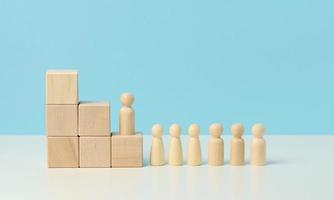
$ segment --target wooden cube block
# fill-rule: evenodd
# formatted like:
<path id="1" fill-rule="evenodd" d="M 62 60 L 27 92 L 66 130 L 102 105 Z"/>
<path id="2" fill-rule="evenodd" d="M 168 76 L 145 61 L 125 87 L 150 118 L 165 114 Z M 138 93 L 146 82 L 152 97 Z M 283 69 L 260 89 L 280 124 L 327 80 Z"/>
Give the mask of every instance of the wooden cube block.
<path id="1" fill-rule="evenodd" d="M 47 132 L 48 136 L 77 136 L 78 134 L 78 105 L 46 105 L 46 124 Z"/>
<path id="2" fill-rule="evenodd" d="M 112 145 L 111 144 L 112 150 L 111 149 L 112 157 L 111 155 L 112 163 L 112 167 L 143 167 L 143 138 L 142 134 L 138 134 L 134 135 L 114 135 L 111 137 Z"/>
<path id="3" fill-rule="evenodd" d="M 109 102 L 80 102 L 79 107 L 79 135 L 82 136 L 110 136 L 110 106 Z"/>
<path id="4" fill-rule="evenodd" d="M 81 168 L 90 167 L 101 167 L 110 168 L 111 166 L 111 138 L 110 136 L 108 137 L 81 137 L 79 138 L 80 146 L 79 144 L 80 154 L 80 166 Z"/>
<path id="5" fill-rule="evenodd" d="M 79 138 L 77 137 L 48 137 L 48 167 L 51 168 L 78 168 L 79 166 Z"/>
<path id="6" fill-rule="evenodd" d="M 46 74 L 46 104 L 78 104 L 78 71 L 74 70 L 49 70 Z"/>

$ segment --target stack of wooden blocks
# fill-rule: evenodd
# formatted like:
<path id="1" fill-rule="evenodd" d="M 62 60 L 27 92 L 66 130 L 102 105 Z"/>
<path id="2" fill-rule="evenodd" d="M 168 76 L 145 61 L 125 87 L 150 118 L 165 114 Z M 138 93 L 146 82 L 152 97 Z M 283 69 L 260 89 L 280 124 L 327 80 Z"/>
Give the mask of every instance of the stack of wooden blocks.
<path id="1" fill-rule="evenodd" d="M 124 135 L 112 135 L 110 125 L 110 106 L 109 102 L 79 102 L 78 75 L 78 71 L 72 70 L 51 70 L 46 73 L 46 123 L 48 139 L 48 166 L 51 168 L 70 168 L 87 167 L 91 168 L 100 167 L 143 167 L 143 139 L 142 134 L 137 134 L 131 133 Z M 127 127 L 129 123 L 133 123 L 134 128 L 134 121 L 129 120 L 125 117 L 120 124 L 125 124 Z"/>

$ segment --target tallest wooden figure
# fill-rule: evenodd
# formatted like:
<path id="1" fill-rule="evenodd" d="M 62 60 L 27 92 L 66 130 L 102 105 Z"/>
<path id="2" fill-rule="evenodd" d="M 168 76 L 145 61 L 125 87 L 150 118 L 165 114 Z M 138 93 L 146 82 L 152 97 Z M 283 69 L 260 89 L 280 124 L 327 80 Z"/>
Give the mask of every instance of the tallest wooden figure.
<path id="1" fill-rule="evenodd" d="M 123 93 L 120 98 L 122 105 L 120 112 L 119 122 L 120 126 L 119 134 L 112 135 L 112 143 L 111 147 L 112 157 L 112 167 L 143 167 L 143 137 L 141 133 L 136 132 L 135 127 L 135 112 L 131 105 L 134 103 L 134 96 L 130 93 Z"/>
<path id="2" fill-rule="evenodd" d="M 134 96 L 130 93 L 125 93 L 121 95 L 120 99 L 122 104 L 122 108 L 120 110 L 120 135 L 134 135 L 135 133 L 135 113 L 133 107 L 132 109 L 132 105 L 134 101 Z"/>

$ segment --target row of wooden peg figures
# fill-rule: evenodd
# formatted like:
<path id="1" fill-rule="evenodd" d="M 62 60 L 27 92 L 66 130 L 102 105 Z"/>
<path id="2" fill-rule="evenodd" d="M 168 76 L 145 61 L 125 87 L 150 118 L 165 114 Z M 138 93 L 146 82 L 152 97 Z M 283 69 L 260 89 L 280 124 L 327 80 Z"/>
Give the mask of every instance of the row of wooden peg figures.
<path id="1" fill-rule="evenodd" d="M 208 146 L 208 165 L 219 166 L 224 164 L 224 142 L 221 136 L 223 132 L 223 125 L 216 123 L 211 125 L 209 130 L 211 137 Z M 250 161 L 251 165 L 266 165 L 266 143 L 263 137 L 266 128 L 261 124 L 255 124 L 252 128 L 252 133 L 253 137 L 251 143 L 251 156 Z M 244 126 L 241 124 L 234 124 L 231 128 L 231 130 L 233 137 L 231 141 L 230 162 L 231 165 L 244 165 L 245 157 L 245 143 L 242 137 L 244 133 Z M 179 124 L 174 124 L 169 128 L 170 138 L 170 142 L 168 160 L 169 165 L 179 166 L 183 164 L 183 157 L 181 139 L 180 140 L 181 132 L 181 128 Z M 153 135 L 150 157 L 150 162 L 152 166 L 160 166 L 165 164 L 163 138 L 162 140 L 163 132 L 163 127 L 159 124 L 157 124 L 152 127 L 152 137 Z M 193 124 L 189 126 L 188 132 L 189 134 L 188 153 L 188 157 L 187 159 L 188 165 L 196 166 L 201 165 L 202 161 L 200 142 L 199 138 L 200 132 L 200 126 Z"/>

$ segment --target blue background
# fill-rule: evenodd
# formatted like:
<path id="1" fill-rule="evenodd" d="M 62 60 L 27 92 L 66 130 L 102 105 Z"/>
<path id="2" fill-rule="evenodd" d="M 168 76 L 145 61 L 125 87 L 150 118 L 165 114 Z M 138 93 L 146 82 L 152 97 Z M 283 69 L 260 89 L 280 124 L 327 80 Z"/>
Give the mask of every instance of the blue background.
<path id="1" fill-rule="evenodd" d="M 248 134 L 252 124 L 258 122 L 265 123 L 270 134 L 334 134 L 334 94 L 333 90 L 334 80 L 334 1 L 318 0 L 230 0 L 186 1 L 174 0 L 164 1 L 150 0 L 90 1 L 0 0 L 0 92 L 0 134 L 45 134 L 45 73 L 47 69 L 66 68 L 77 68 L 80 72 L 80 100 L 110 100 L 112 104 L 112 130 L 118 130 L 119 95 L 125 91 L 132 91 L 136 97 L 135 105 L 138 128 L 148 134 L 153 123 L 162 123 L 166 128 L 174 122 L 180 123 L 184 131 L 189 124 L 194 123 L 201 125 L 203 134 L 208 132 L 208 126 L 213 122 L 222 122 L 228 135 L 231 123 L 240 122 L 245 124 Z"/>

